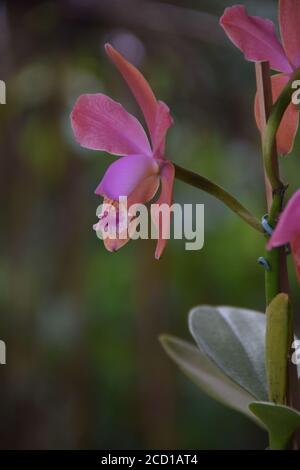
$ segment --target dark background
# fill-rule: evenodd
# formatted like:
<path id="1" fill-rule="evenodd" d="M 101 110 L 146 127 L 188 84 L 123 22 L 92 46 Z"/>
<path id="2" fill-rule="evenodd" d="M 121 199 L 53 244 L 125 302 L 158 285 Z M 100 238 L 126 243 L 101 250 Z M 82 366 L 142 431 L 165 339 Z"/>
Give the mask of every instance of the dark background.
<path id="1" fill-rule="evenodd" d="M 82 149 L 74 142 L 70 127 L 69 114 L 77 97 L 85 92 L 104 92 L 123 104 L 128 110 L 140 116 L 134 101 L 119 75 L 104 55 L 103 45 L 108 40 L 137 65 L 149 80 L 157 96 L 167 102 L 176 122 L 169 134 L 166 155 L 177 163 L 211 178 L 227 188 L 260 217 L 265 211 L 260 142 L 253 118 L 253 99 L 255 91 L 255 68 L 233 47 L 218 24 L 218 19 L 229 2 L 224 0 L 149 1 L 135 0 L 64 0 L 60 1 L 0 1 L 0 77 L 7 84 L 7 105 L 0 105 L 0 192 L 1 196 L 0 307 L 0 337 L 7 344 L 7 365 L 0 366 L 0 448 L 7 449 L 169 448 L 230 449 L 265 448 L 267 436 L 245 418 L 210 400 L 182 375 L 165 354 L 156 338 L 165 332 L 189 339 L 186 319 L 189 309 L 198 304 L 227 304 L 260 310 L 264 309 L 263 270 L 255 260 L 263 254 L 264 240 L 218 202 L 180 182 L 175 183 L 175 202 L 205 203 L 205 248 L 198 252 L 185 252 L 183 241 L 170 241 L 163 259 L 155 262 L 153 241 L 132 241 L 116 254 L 108 253 L 92 231 L 96 208 L 100 202 L 93 192 L 112 156 Z M 292 155 L 284 159 L 284 173 L 292 192 L 299 182 L 299 147 L 298 143 Z M 276 1 L 247 1 L 251 13 L 276 19 Z M 292 266 L 291 273 L 295 312 L 300 306 L 299 291 Z"/>

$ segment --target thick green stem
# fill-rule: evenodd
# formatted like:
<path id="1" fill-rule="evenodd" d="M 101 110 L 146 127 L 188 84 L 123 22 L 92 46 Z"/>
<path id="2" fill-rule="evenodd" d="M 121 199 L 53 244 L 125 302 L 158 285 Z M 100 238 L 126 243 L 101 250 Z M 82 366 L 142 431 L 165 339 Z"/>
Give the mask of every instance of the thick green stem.
<path id="1" fill-rule="evenodd" d="M 265 129 L 263 137 L 263 157 L 265 170 L 272 187 L 273 191 L 281 190 L 283 184 L 280 179 L 274 166 L 273 154 L 276 140 L 276 135 L 285 111 L 291 102 L 292 96 L 295 91 L 292 86 L 294 81 L 300 79 L 300 69 L 298 69 L 291 78 L 274 104 L 271 109 L 266 128 Z"/>
<path id="2" fill-rule="evenodd" d="M 253 216 L 240 202 L 224 189 L 208 179 L 200 175 L 183 168 L 175 164 L 175 176 L 176 178 L 204 191 L 209 194 L 213 196 L 222 202 L 242 219 L 249 225 L 256 230 L 263 233 L 260 221 Z"/>
<path id="3" fill-rule="evenodd" d="M 266 305 L 268 306 L 273 299 L 278 293 L 284 291 L 283 287 L 282 289 L 280 272 L 282 268 L 282 259 L 281 252 L 282 248 L 276 248 L 266 252 L 266 257 L 269 267 L 269 268 L 265 273 L 265 285 Z M 273 200 L 268 218 L 268 224 L 273 228 L 275 228 L 282 206 L 284 194 L 284 189 L 274 194 Z"/>
<path id="4" fill-rule="evenodd" d="M 257 81 L 258 95 L 261 102 L 260 109 L 265 108 L 266 112 L 264 117 L 267 122 L 263 134 L 263 157 L 265 173 L 272 190 L 272 201 L 269 207 L 268 223 L 274 229 L 282 209 L 284 194 L 286 188 L 280 179 L 278 165 L 278 158 L 276 148 L 276 135 L 285 111 L 290 104 L 294 90 L 292 86 L 293 81 L 300 78 L 300 70 L 296 71 L 291 79 L 288 83 L 271 109 L 266 101 L 263 103 L 264 97 L 272 95 L 268 63 L 257 64 Z M 269 268 L 266 272 L 265 279 L 266 301 L 268 307 L 273 299 L 281 292 L 288 292 L 288 279 L 286 263 L 286 255 L 284 247 L 280 247 L 272 250 L 266 254 Z M 299 393 L 297 373 L 297 367 L 291 362 L 290 353 L 287 358 L 286 396 L 284 400 L 286 404 L 299 410 Z M 298 450 L 300 444 L 299 433 L 295 433 L 293 437 L 292 447 Z M 291 320 L 288 326 L 288 336 L 291 342 L 294 335 L 294 328 Z M 270 329 L 272 325 L 267 324 L 267 332 L 272 333 Z"/>
<path id="5" fill-rule="evenodd" d="M 272 189 L 273 194 L 271 206 L 269 209 L 268 222 L 271 227 L 275 228 L 277 222 L 282 209 L 284 195 L 286 187 L 281 181 L 279 174 L 276 147 L 276 135 L 284 114 L 291 101 L 294 90 L 292 86 L 293 81 L 300 78 L 300 68 L 294 74 L 270 110 L 265 105 L 267 123 L 263 133 L 263 153 L 264 169 Z M 275 296 L 280 292 L 285 291 L 282 285 L 288 283 L 283 280 L 283 271 L 286 271 L 286 262 L 283 248 L 276 248 L 265 254 L 269 265 L 269 270 L 266 271 L 266 301 L 267 306 Z M 271 87 L 268 67 L 261 68 L 261 74 L 265 75 L 265 78 L 259 81 L 260 87 L 263 82 L 265 88 Z M 262 97 L 268 95 L 265 90 L 259 90 Z"/>

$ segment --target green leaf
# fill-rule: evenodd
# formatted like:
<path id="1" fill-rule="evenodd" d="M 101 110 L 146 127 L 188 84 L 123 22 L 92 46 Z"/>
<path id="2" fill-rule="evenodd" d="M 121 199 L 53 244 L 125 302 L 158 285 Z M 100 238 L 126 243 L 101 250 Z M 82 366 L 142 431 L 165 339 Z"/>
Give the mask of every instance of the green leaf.
<path id="1" fill-rule="evenodd" d="M 296 430 L 300 428 L 300 413 L 289 407 L 268 402 L 254 402 L 249 405 L 249 409 L 265 424 L 269 432 L 270 446 L 270 450 L 281 450 L 286 449 L 293 434 Z"/>
<path id="2" fill-rule="evenodd" d="M 266 381 L 265 362 L 265 349 L 264 344 L 266 324 L 265 315 L 258 312 L 239 308 L 220 306 L 218 307 L 206 306 L 195 307 L 190 313 L 189 318 L 189 326 L 191 333 L 198 345 L 221 370 L 235 382 L 246 390 L 258 400 L 266 401 L 268 398 Z"/>
<path id="3" fill-rule="evenodd" d="M 262 426 L 261 422 L 257 420 L 249 410 L 248 406 L 253 400 L 253 396 L 246 391 L 227 377 L 203 352 L 193 345 L 187 342 L 172 336 L 164 335 L 160 337 L 161 343 L 167 353 L 176 363 L 179 367 L 195 384 L 199 386 L 201 390 L 214 399 L 244 414 L 252 419 L 255 418 L 256 423 Z"/>
<path id="4" fill-rule="evenodd" d="M 291 311 L 289 299 L 287 294 L 281 293 L 275 297 L 267 307 L 266 316 L 267 321 L 266 334 L 266 357 L 267 377 L 270 401 L 279 404 L 285 404 L 287 387 L 287 376 L 288 356 L 292 340 L 292 324 Z"/>

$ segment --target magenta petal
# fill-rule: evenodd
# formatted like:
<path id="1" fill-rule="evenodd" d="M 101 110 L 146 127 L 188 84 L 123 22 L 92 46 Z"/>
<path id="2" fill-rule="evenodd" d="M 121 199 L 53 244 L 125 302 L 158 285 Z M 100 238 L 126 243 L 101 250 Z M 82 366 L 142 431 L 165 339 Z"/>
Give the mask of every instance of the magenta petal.
<path id="1" fill-rule="evenodd" d="M 158 103 L 156 115 L 154 131 L 152 136 L 153 150 L 154 156 L 157 158 L 163 158 L 164 156 L 166 135 L 168 130 L 173 123 L 173 120 L 170 114 L 169 108 L 164 102 L 160 101 Z"/>
<path id="2" fill-rule="evenodd" d="M 136 155 L 134 156 L 124 157 L 117 160 L 109 166 L 102 180 L 94 193 L 116 201 L 120 196 L 130 196 L 133 191 L 147 178 L 153 175 L 158 174 L 159 170 L 159 166 L 153 158 L 141 155 Z"/>
<path id="3" fill-rule="evenodd" d="M 290 73 L 292 69 L 289 63 L 282 46 L 276 36 L 274 25 L 270 20 L 248 15 L 245 7 L 241 5 L 226 8 L 226 9 L 220 21 L 221 25 L 230 39 L 244 54 L 247 60 L 256 62 L 263 61 L 269 61 L 272 69 L 282 72 Z"/>
<path id="4" fill-rule="evenodd" d="M 106 44 L 105 48 L 108 55 L 123 77 L 129 87 L 141 109 L 144 115 L 151 137 L 151 141 L 154 132 L 157 107 L 157 101 L 153 92 L 149 84 L 140 72 L 115 49 L 110 44 Z"/>
<path id="5" fill-rule="evenodd" d="M 165 248 L 167 243 L 170 229 L 171 218 L 165 220 L 163 225 L 160 213 L 153 209 L 155 206 L 158 210 L 160 205 L 165 204 L 171 207 L 173 198 L 173 189 L 175 173 L 175 169 L 173 164 L 167 160 L 161 169 L 160 177 L 161 175 L 161 191 L 160 196 L 156 204 L 152 207 L 151 212 L 153 222 L 158 229 L 158 239 L 156 247 L 155 256 L 156 259 L 160 259 Z"/>
<path id="6" fill-rule="evenodd" d="M 134 204 L 145 203 L 149 201 L 154 197 L 158 190 L 160 185 L 160 178 L 158 174 L 155 174 L 144 179 L 138 184 L 128 199 L 128 207 Z"/>
<path id="7" fill-rule="evenodd" d="M 279 16 L 280 28 L 282 40 L 286 54 L 294 68 L 300 68 L 300 0 L 280 0 L 279 7 Z"/>
<path id="8" fill-rule="evenodd" d="M 293 150 L 294 142 L 297 132 L 299 120 L 299 111 L 296 105 L 291 102 L 288 106 L 283 116 L 276 136 L 277 150 L 280 155 L 284 155 L 289 154 Z M 290 78 L 288 75 L 280 74 L 276 74 L 271 77 L 272 92 L 273 102 L 275 102 Z M 261 123 L 258 96 L 256 93 L 255 104 L 255 116 L 258 127 L 260 131 L 264 128 Z"/>
<path id="9" fill-rule="evenodd" d="M 81 146 L 91 149 L 107 151 L 112 154 L 125 156 L 138 154 L 151 155 L 151 150 L 149 142 L 145 132 L 143 128 L 137 119 L 126 111 L 121 105 L 105 95 L 100 94 L 86 94 L 79 97 L 75 104 L 71 114 L 71 122 L 75 137 Z"/>
<path id="10" fill-rule="evenodd" d="M 271 249 L 285 244 L 291 242 L 299 237 L 300 233 L 300 188 L 291 198 L 288 203 L 281 215 L 278 223 L 268 243 L 267 248 Z"/>

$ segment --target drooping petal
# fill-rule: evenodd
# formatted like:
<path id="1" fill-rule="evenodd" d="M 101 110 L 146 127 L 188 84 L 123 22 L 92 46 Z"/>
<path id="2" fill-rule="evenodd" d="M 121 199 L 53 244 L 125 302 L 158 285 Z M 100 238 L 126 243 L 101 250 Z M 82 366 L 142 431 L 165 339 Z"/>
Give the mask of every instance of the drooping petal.
<path id="1" fill-rule="evenodd" d="M 153 199 L 159 188 L 160 182 L 160 178 L 158 174 L 148 177 L 141 181 L 139 185 L 133 191 L 128 198 L 128 207 L 134 204 L 145 203 Z"/>
<path id="2" fill-rule="evenodd" d="M 254 16 L 248 15 L 246 8 L 241 5 L 226 8 L 224 13 L 220 21 L 221 25 L 230 39 L 244 54 L 247 60 L 256 62 L 265 61 L 269 61 L 272 69 L 282 72 L 290 73 L 292 69 L 289 63 L 282 46 L 278 40 L 275 31 L 274 24 L 269 20 Z"/>
<path id="3" fill-rule="evenodd" d="M 172 205 L 173 193 L 173 188 L 175 172 L 174 165 L 170 161 L 166 161 L 164 165 L 162 166 L 160 175 L 161 177 L 161 192 L 158 200 L 155 205 L 151 206 L 151 213 L 152 219 L 158 231 L 158 237 L 155 254 L 155 258 L 158 259 L 160 258 L 165 248 L 170 235 L 170 229 L 171 215 L 168 209 Z M 166 210 L 162 209 L 164 204 Z M 165 217 L 161 216 L 164 212 Z"/>
<path id="4" fill-rule="evenodd" d="M 100 94 L 86 94 L 79 97 L 75 104 L 71 114 L 71 123 L 76 140 L 84 147 L 96 150 L 103 150 L 112 154 L 125 156 L 138 154 L 151 155 L 151 150 L 149 142 L 145 132 L 143 128 L 137 119 L 126 111 L 121 105 L 105 95 Z"/>
<path id="5" fill-rule="evenodd" d="M 280 0 L 279 5 L 279 18 L 281 35 L 284 48 L 287 56 L 290 62 L 295 69 L 300 67 L 300 4 L 299 0 Z"/>
<path id="6" fill-rule="evenodd" d="M 154 157 L 160 159 L 164 158 L 165 145 L 166 135 L 168 130 L 173 123 L 174 122 L 170 114 L 169 108 L 163 101 L 158 101 L 158 103 L 155 122 L 154 131 L 152 138 L 153 150 Z"/>
<path id="7" fill-rule="evenodd" d="M 118 159 L 109 166 L 104 176 L 99 185 L 96 189 L 95 193 L 117 201 L 122 196 L 129 196 L 142 182 L 142 181 L 151 176 L 158 175 L 159 169 L 158 163 L 152 158 L 141 155 L 137 155 L 133 156 L 129 156 Z"/>
<path id="8" fill-rule="evenodd" d="M 150 86 L 142 74 L 117 51 L 109 44 L 105 44 L 105 48 L 108 55 L 123 77 L 129 87 L 141 109 L 148 127 L 153 147 L 154 147 L 154 142 L 156 130 L 157 108 L 158 104 L 154 94 Z"/>
<path id="9" fill-rule="evenodd" d="M 277 146 L 278 153 L 282 155 L 288 154 L 292 151 L 295 137 L 297 132 L 299 120 L 299 112 L 296 105 L 291 103 L 286 110 L 278 130 L 276 138 Z M 281 74 L 271 76 L 273 102 L 277 99 L 286 84 L 289 80 L 289 76 Z M 260 115 L 258 99 L 256 94 L 255 103 L 255 116 L 257 125 L 260 130 L 262 129 L 260 119 Z"/>
<path id="10" fill-rule="evenodd" d="M 267 249 L 271 249 L 275 247 L 281 246 L 287 243 L 291 243 L 295 240 L 300 236 L 300 188 L 294 194 L 289 201 L 282 213 L 275 229 L 267 245 Z"/>

